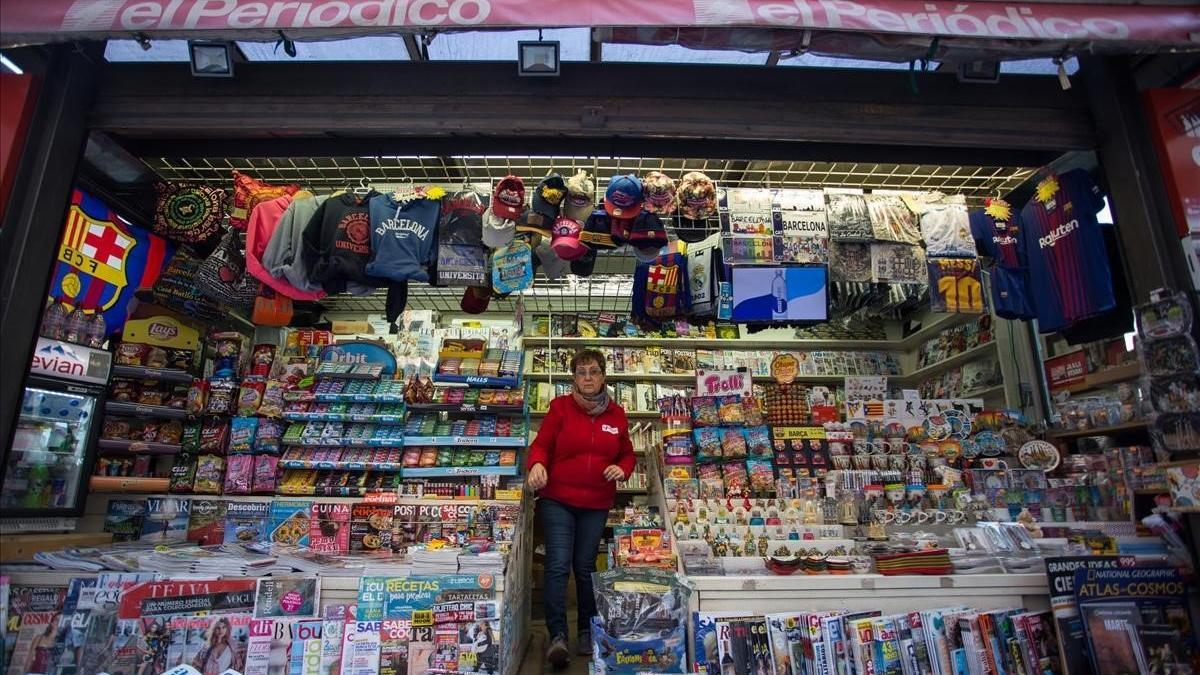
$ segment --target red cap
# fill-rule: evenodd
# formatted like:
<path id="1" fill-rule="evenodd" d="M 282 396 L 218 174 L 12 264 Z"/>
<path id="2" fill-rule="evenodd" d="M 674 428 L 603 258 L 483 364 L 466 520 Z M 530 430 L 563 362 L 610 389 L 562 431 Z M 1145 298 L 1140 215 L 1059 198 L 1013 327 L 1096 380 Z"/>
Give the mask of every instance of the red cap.
<path id="1" fill-rule="evenodd" d="M 465 312 L 471 314 L 480 314 L 487 310 L 491 297 L 491 288 L 485 287 L 477 287 L 473 286 L 466 288 L 460 304 L 461 309 Z"/>
<path id="2" fill-rule="evenodd" d="M 510 175 L 499 181 L 495 189 L 491 203 L 492 212 L 500 218 L 508 220 L 517 220 L 521 215 L 524 206 L 525 192 L 523 181 L 517 176 Z"/>

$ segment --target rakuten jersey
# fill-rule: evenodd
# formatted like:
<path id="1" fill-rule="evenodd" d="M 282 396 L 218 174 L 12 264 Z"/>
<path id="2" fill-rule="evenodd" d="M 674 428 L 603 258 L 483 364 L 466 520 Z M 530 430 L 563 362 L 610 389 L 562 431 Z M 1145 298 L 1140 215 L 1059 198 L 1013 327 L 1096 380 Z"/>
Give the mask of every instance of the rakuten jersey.
<path id="1" fill-rule="evenodd" d="M 1057 331 L 1075 322 L 1110 310 L 1115 304 L 1111 275 L 1102 233 L 1095 216 L 1104 205 L 1099 189 L 1085 170 L 1076 169 L 1061 175 L 1049 175 L 1040 179 L 1032 199 L 1022 209 L 1021 248 L 1028 264 L 1030 288 L 1036 290 L 1034 300 L 1040 331 L 1045 332 Z"/>
<path id="2" fill-rule="evenodd" d="M 977 248 L 995 261 L 989 276 L 993 310 L 999 316 L 1006 319 L 1031 319 L 1036 317 L 1028 288 L 1028 272 L 1020 243 L 1021 225 L 1008 203 L 1001 199 L 986 199 L 984 208 L 972 211 L 970 215 L 970 226 Z"/>

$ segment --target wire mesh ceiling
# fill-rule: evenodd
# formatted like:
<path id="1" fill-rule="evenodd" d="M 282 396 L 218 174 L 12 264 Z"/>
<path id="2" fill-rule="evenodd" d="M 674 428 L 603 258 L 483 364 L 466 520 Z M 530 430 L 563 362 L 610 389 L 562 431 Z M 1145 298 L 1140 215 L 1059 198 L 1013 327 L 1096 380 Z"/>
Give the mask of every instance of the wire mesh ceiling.
<path id="1" fill-rule="evenodd" d="M 834 187 L 942 192 L 964 195 L 971 206 L 980 205 L 985 198 L 1006 194 L 1027 180 L 1037 168 L 794 161 L 563 156 L 400 156 L 245 158 L 231 157 L 151 157 L 142 159 L 161 179 L 228 186 L 234 169 L 269 183 L 298 183 L 318 194 L 358 185 L 364 180 L 379 190 L 410 181 L 420 185 L 439 185 L 451 189 L 468 184 L 491 185 L 510 173 L 531 184 L 553 171 L 568 175 L 583 169 L 596 177 L 597 198 L 602 197 L 610 176 L 631 173 L 642 175 L 655 169 L 677 179 L 689 171 L 703 171 L 721 187 L 819 188 Z M 540 312 L 628 311 L 634 256 L 624 251 L 600 253 L 593 275 L 587 279 L 570 276 L 553 282 L 539 275 L 532 290 L 525 293 L 525 311 Z M 413 285 L 409 293 L 409 308 L 459 312 L 462 289 Z M 382 292 L 364 296 L 334 296 L 320 302 L 330 312 L 383 312 L 385 296 Z M 513 313 L 516 309 L 515 299 L 492 300 L 488 312 Z"/>

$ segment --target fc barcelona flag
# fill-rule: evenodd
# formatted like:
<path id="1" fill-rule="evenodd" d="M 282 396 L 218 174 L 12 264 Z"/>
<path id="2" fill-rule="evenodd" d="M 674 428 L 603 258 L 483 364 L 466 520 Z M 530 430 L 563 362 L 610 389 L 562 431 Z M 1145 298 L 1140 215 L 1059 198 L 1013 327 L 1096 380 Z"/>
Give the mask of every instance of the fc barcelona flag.
<path id="1" fill-rule="evenodd" d="M 57 262 L 49 292 L 50 297 L 71 307 L 80 306 L 88 313 L 98 311 L 102 313 L 108 333 L 113 334 L 121 330 L 128 314 L 128 303 L 138 289 L 151 287 L 174 251 L 173 244 L 122 219 L 104 202 L 79 189 L 74 189 L 60 245 Z"/>

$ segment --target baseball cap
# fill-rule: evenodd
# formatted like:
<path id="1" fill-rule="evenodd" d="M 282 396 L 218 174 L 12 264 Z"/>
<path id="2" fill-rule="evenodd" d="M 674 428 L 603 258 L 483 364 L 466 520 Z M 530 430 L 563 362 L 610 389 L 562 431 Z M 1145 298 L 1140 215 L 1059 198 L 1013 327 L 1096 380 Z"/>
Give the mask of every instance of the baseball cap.
<path id="1" fill-rule="evenodd" d="M 517 220 L 515 231 L 540 235 L 547 238 L 551 236 L 551 232 L 553 225 L 554 217 L 548 217 L 531 209 L 526 209 Z"/>
<path id="2" fill-rule="evenodd" d="M 563 260 L 570 261 L 575 260 L 583 256 L 589 249 L 581 240 L 582 226 L 578 221 L 562 215 L 555 222 L 552 232 L 551 248 L 557 256 Z"/>
<path id="3" fill-rule="evenodd" d="M 589 276 L 593 273 L 597 257 L 596 251 L 589 248 L 583 256 L 570 262 L 570 268 L 572 273 L 578 276 Z"/>
<path id="4" fill-rule="evenodd" d="M 660 171 L 651 171 L 643 179 L 643 190 L 645 201 L 645 210 L 657 214 L 667 215 L 675 211 L 676 189 L 675 181 Z"/>
<path id="5" fill-rule="evenodd" d="M 540 264 L 544 275 L 551 280 L 557 279 L 565 275 L 569 267 L 568 262 L 558 257 L 552 247 L 551 242 L 547 239 L 543 239 L 534 250 L 537 260 Z"/>
<path id="6" fill-rule="evenodd" d="M 575 220 L 582 222 L 586 220 L 593 210 L 594 198 L 594 183 L 586 171 L 581 170 L 566 181 L 568 195 L 562 206 L 563 213 Z"/>
<path id="7" fill-rule="evenodd" d="M 665 225 L 657 215 L 648 211 L 643 211 L 634 220 L 628 238 L 628 243 L 633 246 L 641 248 L 649 247 L 660 248 L 668 243 L 668 238 Z"/>
<path id="8" fill-rule="evenodd" d="M 630 218 L 625 218 L 609 217 L 611 239 L 618 246 L 626 244 L 631 236 L 634 219 Z"/>
<path id="9" fill-rule="evenodd" d="M 693 220 L 708 218 L 716 213 L 717 200 L 716 187 L 712 180 L 700 172 L 690 172 L 681 179 L 676 192 L 676 202 L 678 210 L 681 216 Z"/>
<path id="10" fill-rule="evenodd" d="M 510 175 L 499 181 L 494 191 L 492 202 L 492 209 L 499 217 L 510 220 L 515 220 L 520 217 L 525 198 L 524 182 L 518 177 Z"/>
<path id="11" fill-rule="evenodd" d="M 472 286 L 465 289 L 464 294 L 460 302 L 460 306 L 463 311 L 470 314 L 478 314 L 484 312 L 489 305 L 492 292 L 490 288 L 486 287 L 482 287 Z"/>
<path id="12" fill-rule="evenodd" d="M 483 213 L 482 240 L 483 244 L 490 248 L 499 248 L 505 246 L 512 240 L 515 233 L 516 223 L 513 221 L 497 217 L 491 208 Z"/>
<path id="13" fill-rule="evenodd" d="M 596 209 L 587 217 L 581 237 L 581 241 L 593 248 L 616 249 L 617 245 L 613 238 L 611 229 L 610 218 L 604 209 Z"/>
<path id="14" fill-rule="evenodd" d="M 607 188 L 604 201 L 607 212 L 616 218 L 634 218 L 642 209 L 644 199 L 641 181 L 635 175 L 629 174 L 628 175 L 612 177 Z"/>
<path id="15" fill-rule="evenodd" d="M 543 216 L 548 218 L 552 221 L 560 215 L 562 205 L 567 196 L 567 186 L 562 176 L 557 173 L 551 173 L 542 179 L 535 188 L 531 196 L 531 210 Z"/>

